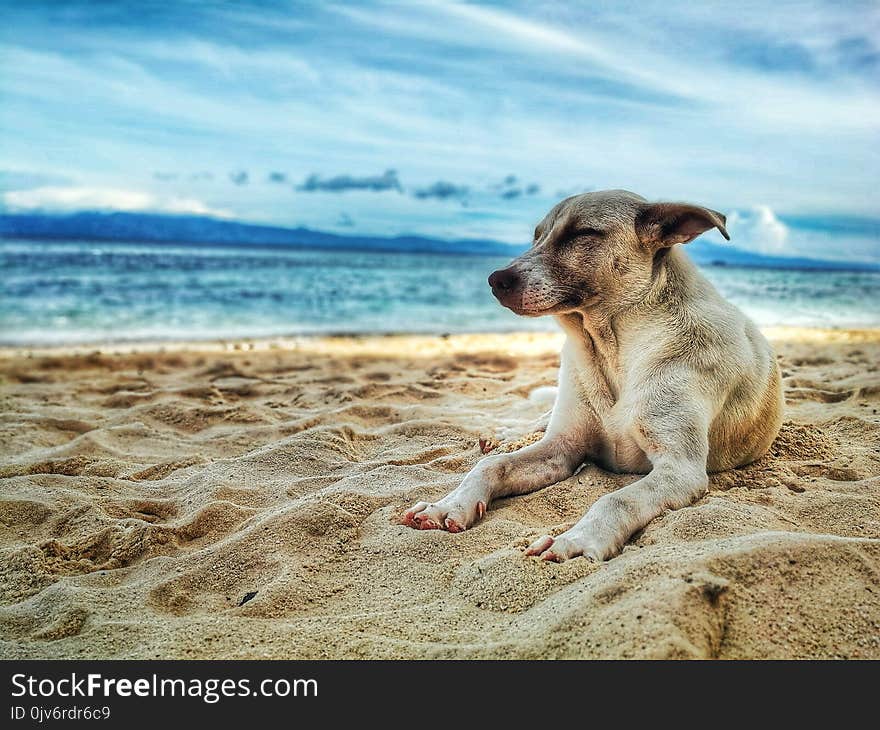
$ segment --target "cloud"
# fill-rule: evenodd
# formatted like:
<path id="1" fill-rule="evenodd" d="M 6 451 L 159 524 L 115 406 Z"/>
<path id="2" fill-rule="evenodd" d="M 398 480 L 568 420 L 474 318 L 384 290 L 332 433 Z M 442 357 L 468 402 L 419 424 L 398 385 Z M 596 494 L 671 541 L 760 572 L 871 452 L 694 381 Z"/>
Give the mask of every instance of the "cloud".
<path id="1" fill-rule="evenodd" d="M 469 187 L 441 180 L 438 180 L 430 186 L 414 190 L 413 195 L 419 199 L 424 199 L 435 198 L 441 200 L 446 200 L 452 198 L 465 198 L 469 192 Z"/>
<path id="2" fill-rule="evenodd" d="M 323 192 L 340 193 L 353 190 L 367 190 L 377 192 L 392 190 L 403 191 L 396 170 L 388 169 L 381 175 L 357 177 L 349 175 L 341 175 L 330 178 L 322 178 L 315 174 L 311 175 L 296 189 L 303 192 Z"/>
<path id="3" fill-rule="evenodd" d="M 128 189 L 145 177 L 144 190 L 202 200 L 217 208 L 233 207 L 250 220 L 290 225 L 330 226 L 339 214 L 341 190 L 362 190 L 343 199 L 361 232 L 447 232 L 452 238 L 477 230 L 465 211 L 481 214 L 479 234 L 519 240 L 529 232 L 544 200 L 584 191 L 577 181 L 589 178 L 596 188 L 625 187 L 653 199 L 683 199 L 741 212 L 758 203 L 769 205 L 792 228 L 786 245 L 791 253 L 821 252 L 822 241 L 805 236 L 788 214 L 875 216 L 880 123 L 880 15 L 864 3 L 810 2 L 809 12 L 792 12 L 790 3 L 758 2 L 749 13 L 734 5 L 639 0 L 639 23 L 632 23 L 632 3 L 529 3 L 513 0 L 492 4 L 303 4 L 292 14 L 288 4 L 167 3 L 167 13 L 130 15 L 122 2 L 99 14 L 88 0 L 64 2 L 64 34 L 51 32 L 58 16 L 45 2 L 17 3 L 0 38 L 3 167 L 25 170 L 48 170 L 46 159 L 81 186 Z M 418 198 L 414 192 L 442 180 L 469 184 L 470 195 L 455 206 Z M 395 195 L 370 195 L 361 175 L 400 165 Z M 252 171 L 248 186 L 232 185 L 227 173 L 240 168 Z M 189 171 L 214 170 L 217 185 L 194 181 Z M 273 170 L 296 171 L 286 184 L 265 182 Z M 150 178 L 154 170 L 177 170 L 178 179 L 164 183 Z M 74 182 L 39 180 L 26 187 L 72 186 Z M 515 169 L 519 173 L 498 190 L 489 187 Z M 292 185 L 326 194 L 290 196 Z"/>
<path id="4" fill-rule="evenodd" d="M 170 172 L 164 172 L 158 171 L 153 173 L 153 178 L 158 181 L 163 182 L 168 182 L 175 181 L 179 179 L 178 173 Z"/>
<path id="5" fill-rule="evenodd" d="M 287 176 L 285 173 L 276 171 L 270 171 L 267 177 L 267 181 L 271 183 L 282 184 L 287 182 Z"/>
<path id="6" fill-rule="evenodd" d="M 734 64 L 751 66 L 763 71 L 771 73 L 786 73 L 795 72 L 808 73 L 816 70 L 816 61 L 810 50 L 800 43 L 794 42 L 777 43 L 771 39 L 767 38 L 754 39 L 746 38 L 740 42 L 732 44 L 728 52 L 728 60 Z"/>
<path id="7" fill-rule="evenodd" d="M 526 185 L 521 185 L 519 179 L 516 175 L 509 174 L 499 182 L 490 185 L 488 189 L 498 192 L 500 198 L 504 200 L 511 200 L 516 199 L 524 195 L 529 196 L 535 195 L 539 193 L 541 189 L 537 183 L 530 183 Z"/>
<path id="8" fill-rule="evenodd" d="M 213 208 L 195 199 L 163 196 L 137 191 L 106 188 L 78 187 L 42 187 L 37 189 L 6 192 L 1 196 L 5 207 L 10 210 L 38 210 L 50 212 L 68 212 L 86 210 L 101 210 L 135 212 L 144 211 L 179 214 L 205 215 L 219 217 L 232 217 L 231 211 Z"/>
<path id="9" fill-rule="evenodd" d="M 838 40 L 833 49 L 833 53 L 835 60 L 841 67 L 860 72 L 876 73 L 880 67 L 880 47 L 869 38 L 862 36 L 854 36 Z"/>
<path id="10" fill-rule="evenodd" d="M 40 173 L 10 170 L 0 170 L 0 191 L 6 191 L 27 190 L 52 185 L 61 185 L 68 184 L 71 180 L 59 175 L 51 175 Z"/>
<path id="11" fill-rule="evenodd" d="M 775 213 L 769 206 L 759 205 L 743 211 L 734 211 L 728 217 L 726 226 L 735 244 L 739 247 L 766 254 L 788 254 L 789 231 L 788 227 L 776 217 Z"/>
<path id="12" fill-rule="evenodd" d="M 248 184 L 249 176 L 246 171 L 237 171 L 229 174 L 229 179 L 236 185 L 240 186 Z"/>
<path id="13" fill-rule="evenodd" d="M 583 66 L 588 66 L 591 74 L 624 79 L 628 83 L 664 89 L 671 81 L 646 69 L 596 34 L 596 38 L 590 39 L 585 32 L 586 24 L 579 27 L 576 34 L 539 20 L 503 10 L 458 3 L 417 3 L 418 11 L 396 8 L 393 12 L 334 6 L 334 11 L 343 14 L 353 21 L 379 28 L 386 32 L 434 42 L 443 42 L 456 45 L 468 44 L 498 52 L 513 52 L 519 55 L 558 59 L 567 57 Z"/>
<path id="14" fill-rule="evenodd" d="M 488 185 L 488 189 L 498 191 L 517 185 L 519 181 L 517 176 L 513 174 L 507 174 L 502 180 Z"/>

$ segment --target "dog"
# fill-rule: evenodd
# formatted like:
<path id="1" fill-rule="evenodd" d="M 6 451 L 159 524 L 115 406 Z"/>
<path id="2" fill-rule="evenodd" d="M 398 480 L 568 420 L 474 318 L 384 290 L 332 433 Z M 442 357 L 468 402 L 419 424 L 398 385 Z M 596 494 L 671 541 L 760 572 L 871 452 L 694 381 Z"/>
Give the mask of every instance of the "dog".
<path id="1" fill-rule="evenodd" d="M 729 241 L 724 214 L 692 204 L 648 201 L 626 190 L 589 192 L 562 200 L 537 226 L 532 247 L 503 270 L 494 271 L 487 281 L 499 303 L 521 316 L 554 316 L 566 334 L 560 365 L 557 394 L 543 438 L 519 451 L 486 456 L 466 475 L 459 487 L 435 503 L 419 502 L 403 514 L 403 523 L 419 529 L 465 530 L 482 518 L 493 499 L 531 492 L 570 477 L 588 460 L 609 471 L 645 475 L 632 483 L 599 498 L 575 525 L 558 536 L 542 535 L 525 552 L 554 562 L 582 556 L 601 562 L 617 555 L 632 535 L 667 510 L 689 506 L 708 491 L 708 473 L 746 466 L 767 452 L 781 425 L 783 402 L 780 371 L 773 351 L 754 323 L 718 293 L 693 264 L 681 246 L 714 227 Z"/>

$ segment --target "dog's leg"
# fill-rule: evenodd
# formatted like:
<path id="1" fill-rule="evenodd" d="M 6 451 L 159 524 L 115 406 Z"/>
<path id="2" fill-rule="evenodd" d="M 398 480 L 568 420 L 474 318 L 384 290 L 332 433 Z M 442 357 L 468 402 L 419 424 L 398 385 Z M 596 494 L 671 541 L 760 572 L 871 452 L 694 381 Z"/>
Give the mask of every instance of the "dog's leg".
<path id="1" fill-rule="evenodd" d="M 530 555 L 538 555 L 547 560 L 559 561 L 582 555 L 597 561 L 606 560 L 618 554 L 631 535 L 668 509 L 678 509 L 692 503 L 706 492 L 708 485 L 706 466 L 708 453 L 708 418 L 704 409 L 691 401 L 692 408 L 682 407 L 681 400 L 677 406 L 667 402 L 644 410 L 633 430 L 633 437 L 652 462 L 653 468 L 649 474 L 635 482 L 597 500 L 582 519 L 570 529 L 555 538 L 546 535 L 533 542 L 526 552 Z"/>
<path id="2" fill-rule="evenodd" d="M 540 441 L 514 452 L 491 455 L 481 460 L 466 476 L 458 488 L 436 503 L 418 502 L 403 515 L 403 522 L 417 529 L 444 529 L 454 532 L 462 531 L 482 517 L 491 501 L 496 498 L 527 493 L 560 481 L 572 475 L 585 459 L 597 427 L 596 417 L 590 407 L 571 397 L 560 397 L 544 436 Z"/>
<path id="3" fill-rule="evenodd" d="M 575 444 L 559 435 L 548 435 L 538 442 L 515 452 L 492 455 L 481 460 L 468 474 L 458 488 L 436 503 L 419 502 L 404 514 L 403 522 L 419 529 L 446 529 L 452 532 L 462 531 L 482 517 L 491 501 L 496 498 L 527 493 L 560 481 L 572 475 L 583 461 L 586 451 L 581 444 Z"/>

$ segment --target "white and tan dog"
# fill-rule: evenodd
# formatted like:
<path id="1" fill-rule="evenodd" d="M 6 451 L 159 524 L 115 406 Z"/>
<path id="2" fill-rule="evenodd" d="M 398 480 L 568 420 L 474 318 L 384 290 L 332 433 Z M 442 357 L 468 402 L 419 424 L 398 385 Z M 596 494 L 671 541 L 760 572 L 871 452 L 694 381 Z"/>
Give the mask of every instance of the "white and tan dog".
<path id="1" fill-rule="evenodd" d="M 715 227 L 727 238 L 724 215 L 702 207 L 678 203 L 649 203 L 634 193 L 617 190 L 588 193 L 566 199 L 553 208 L 537 227 L 531 249 L 488 278 L 499 303 L 524 316 L 554 315 L 567 335 L 562 353 L 557 396 L 543 439 L 519 451 L 485 457 L 468 473 L 459 487 L 436 503 L 419 502 L 404 514 L 405 523 L 420 529 L 465 530 L 481 518 L 493 499 L 530 492 L 570 477 L 587 459 L 612 472 L 646 474 L 642 479 L 598 499 L 580 521 L 558 537 L 542 536 L 526 552 L 553 561 L 583 555 L 598 561 L 617 555 L 631 535 L 666 510 L 687 506 L 707 492 L 708 473 L 746 465 L 766 453 L 781 426 L 782 402 L 779 370 L 772 350 L 753 322 L 718 293 L 678 246 Z"/>

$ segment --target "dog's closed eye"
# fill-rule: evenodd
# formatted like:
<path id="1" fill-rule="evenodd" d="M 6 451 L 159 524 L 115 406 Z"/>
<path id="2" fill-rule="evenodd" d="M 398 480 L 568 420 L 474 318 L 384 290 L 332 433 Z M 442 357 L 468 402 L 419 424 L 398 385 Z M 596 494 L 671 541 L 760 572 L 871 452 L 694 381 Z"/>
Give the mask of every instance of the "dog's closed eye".
<path id="1" fill-rule="evenodd" d="M 580 227 L 573 230 L 565 236 L 559 240 L 559 246 L 565 248 L 577 243 L 591 240 L 595 241 L 601 239 L 604 235 L 604 231 L 590 227 Z"/>
<path id="2" fill-rule="evenodd" d="M 574 230 L 570 236 L 572 239 L 584 237 L 600 238 L 600 237 L 604 236 L 604 231 L 590 227 L 582 227 Z"/>

